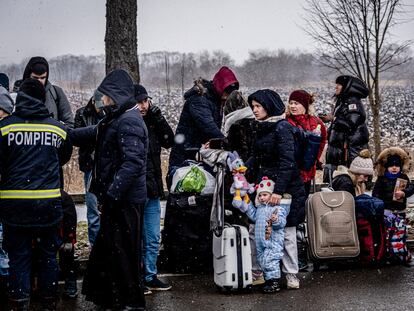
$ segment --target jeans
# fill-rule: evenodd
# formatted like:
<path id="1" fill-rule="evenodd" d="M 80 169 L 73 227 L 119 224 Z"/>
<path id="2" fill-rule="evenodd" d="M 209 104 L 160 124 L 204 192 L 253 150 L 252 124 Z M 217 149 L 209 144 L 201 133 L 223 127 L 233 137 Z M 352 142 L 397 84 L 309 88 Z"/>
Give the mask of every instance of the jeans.
<path id="1" fill-rule="evenodd" d="M 51 298 L 57 296 L 58 273 L 57 252 L 61 244 L 61 241 L 58 234 L 58 225 L 41 228 L 27 228 L 13 227 L 4 225 L 4 246 L 9 255 L 10 262 L 9 277 L 9 295 L 12 300 L 25 299 L 30 297 L 31 285 L 30 279 L 32 262 L 32 241 L 35 240 L 39 255 L 39 293 L 42 298 Z"/>
<path id="2" fill-rule="evenodd" d="M 156 266 L 160 241 L 160 216 L 161 212 L 160 199 L 156 198 L 157 199 L 147 199 L 144 209 L 143 226 L 142 236 L 143 244 L 143 252 L 144 274 L 145 281 L 148 282 L 155 278 L 157 274 L 157 266 Z"/>
<path id="3" fill-rule="evenodd" d="M 92 171 L 88 171 L 84 173 L 85 196 L 85 200 L 87 208 L 88 233 L 89 243 L 93 245 L 99 230 L 100 224 L 100 218 L 98 209 L 97 204 L 97 200 L 96 196 L 92 193 L 88 191 L 89 181 L 91 177 Z"/>

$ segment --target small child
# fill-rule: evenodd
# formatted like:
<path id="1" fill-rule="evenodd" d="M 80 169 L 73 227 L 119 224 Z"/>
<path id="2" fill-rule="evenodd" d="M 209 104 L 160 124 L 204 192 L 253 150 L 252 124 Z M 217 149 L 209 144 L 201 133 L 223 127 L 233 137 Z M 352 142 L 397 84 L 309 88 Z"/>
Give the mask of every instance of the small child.
<path id="1" fill-rule="evenodd" d="M 375 183 L 372 195 L 384 201 L 385 209 L 384 213 L 387 230 L 388 240 L 388 254 L 390 260 L 406 264 L 411 261 L 411 256 L 406 245 L 407 234 L 406 221 L 406 217 L 405 213 L 407 198 L 414 194 L 414 185 L 410 183 L 409 177 L 405 174 L 409 167 L 409 156 L 404 150 L 398 147 L 391 147 L 383 150 L 378 157 L 376 167 L 378 177 Z M 399 187 L 396 187 L 398 181 Z"/>
<path id="2" fill-rule="evenodd" d="M 414 188 L 405 172 L 409 169 L 409 156 L 404 150 L 398 147 L 391 147 L 383 150 L 378 157 L 376 164 L 377 178 L 374 187 L 372 195 L 384 201 L 386 210 L 397 211 L 405 210 L 406 206 L 407 197 L 411 196 L 414 192 Z M 394 191 L 397 179 L 405 180 L 407 183 L 404 189 L 397 190 L 394 195 Z"/>
<path id="3" fill-rule="evenodd" d="M 280 262 L 283 255 L 284 243 L 284 228 L 286 224 L 286 218 L 289 213 L 290 207 L 290 200 L 282 199 L 280 206 L 272 206 L 268 204 L 273 192 L 275 183 L 266 177 L 263 177 L 257 188 L 256 202 L 256 209 L 252 203 L 243 208 L 249 218 L 255 222 L 255 239 L 257 251 L 257 259 L 264 275 L 265 281 L 263 289 L 263 293 L 272 293 L 280 291 L 280 283 L 279 281 L 281 277 Z"/>

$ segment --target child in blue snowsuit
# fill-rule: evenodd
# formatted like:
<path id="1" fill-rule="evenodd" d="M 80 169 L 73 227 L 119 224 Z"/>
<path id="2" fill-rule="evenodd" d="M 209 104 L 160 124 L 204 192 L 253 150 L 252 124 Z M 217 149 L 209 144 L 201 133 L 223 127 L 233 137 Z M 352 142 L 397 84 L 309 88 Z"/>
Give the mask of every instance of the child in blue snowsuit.
<path id="1" fill-rule="evenodd" d="M 281 204 L 277 206 L 272 206 L 268 204 L 274 188 L 274 182 L 266 177 L 263 177 L 262 181 L 258 184 L 256 199 L 256 207 L 251 203 L 243 208 L 249 218 L 255 222 L 255 239 L 257 251 L 257 259 L 263 271 L 265 282 L 263 289 L 263 293 L 272 293 L 280 291 L 280 283 L 279 281 L 281 277 L 280 264 L 283 255 L 284 243 L 284 228 L 286 224 L 286 219 L 290 209 L 290 200 L 286 199 L 282 199 Z"/>

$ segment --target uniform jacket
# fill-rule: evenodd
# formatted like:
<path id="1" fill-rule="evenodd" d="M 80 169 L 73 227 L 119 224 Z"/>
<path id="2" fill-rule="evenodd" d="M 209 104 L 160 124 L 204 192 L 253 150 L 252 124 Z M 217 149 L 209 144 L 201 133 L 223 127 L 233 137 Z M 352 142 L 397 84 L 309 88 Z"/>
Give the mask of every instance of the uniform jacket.
<path id="1" fill-rule="evenodd" d="M 326 157 L 326 163 L 336 165 L 344 165 L 348 167 L 352 161 L 362 149 L 367 149 L 368 145 L 369 135 L 366 123 L 366 113 L 361 101 L 368 96 L 368 90 L 362 81 L 351 76 L 348 83 L 337 99 L 333 115 L 334 119 L 331 124 L 328 130 L 328 147 Z"/>
<path id="2" fill-rule="evenodd" d="M 1 173 L 0 190 L 0 213 L 2 221 L 13 226 L 37 227 L 54 225 L 60 221 L 62 216 L 59 166 L 65 164 L 71 157 L 72 147 L 67 138 L 66 130 L 61 123 L 51 118 L 48 110 L 43 102 L 20 91 L 16 99 L 16 109 L 14 113 L 0 122 L 0 169 Z"/>

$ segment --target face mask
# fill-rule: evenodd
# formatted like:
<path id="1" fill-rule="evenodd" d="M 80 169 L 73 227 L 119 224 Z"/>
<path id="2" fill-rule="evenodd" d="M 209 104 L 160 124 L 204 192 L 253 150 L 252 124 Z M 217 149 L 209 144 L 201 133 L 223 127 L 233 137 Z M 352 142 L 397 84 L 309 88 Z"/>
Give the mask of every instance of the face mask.
<path id="1" fill-rule="evenodd" d="M 94 104 L 97 110 L 102 110 L 104 108 L 104 104 L 103 103 L 102 98 L 104 94 L 97 90 L 96 90 L 93 96 Z"/>

